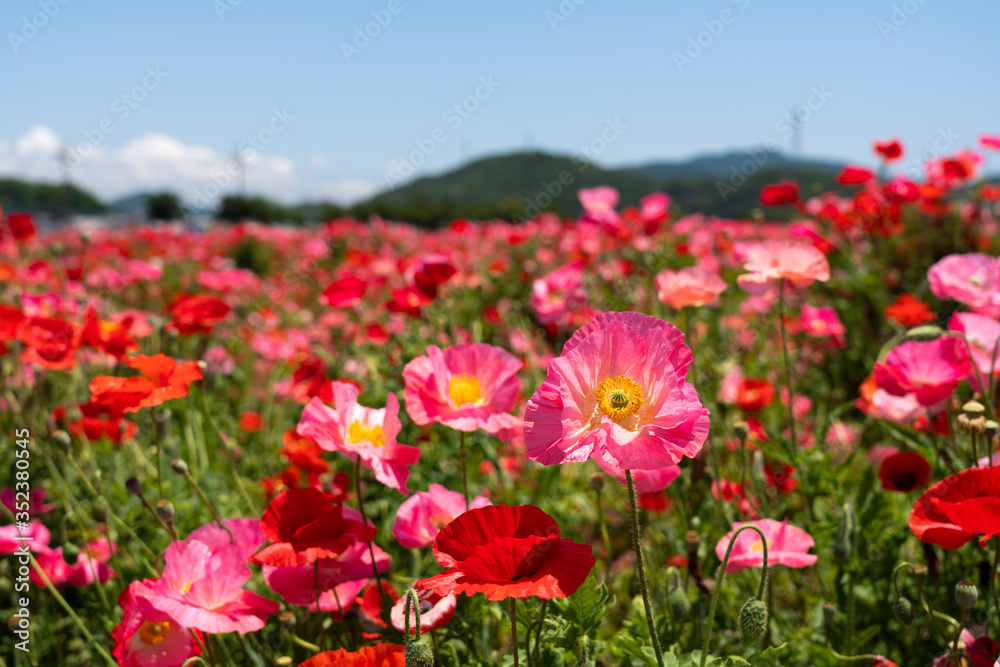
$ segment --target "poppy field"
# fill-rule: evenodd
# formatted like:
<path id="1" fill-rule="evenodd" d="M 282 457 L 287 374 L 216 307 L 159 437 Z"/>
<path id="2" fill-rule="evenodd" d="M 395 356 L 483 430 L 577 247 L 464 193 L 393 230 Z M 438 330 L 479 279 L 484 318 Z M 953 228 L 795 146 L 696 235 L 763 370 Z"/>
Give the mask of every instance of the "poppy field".
<path id="1" fill-rule="evenodd" d="M 579 191 L 583 214 L 575 220 L 544 212 L 526 222 L 453 220 L 432 231 L 397 221 L 338 219 L 311 226 L 215 225 L 200 231 L 176 225 L 38 230 L 30 214 L 5 210 L 0 227 L 0 447 L 4 454 L 0 529 L 0 665 L 242 666 L 644 666 L 835 665 L 996 667 L 1000 650 L 1000 454 L 997 450 L 1000 329 L 1000 188 L 980 177 L 986 156 L 1000 149 L 1000 137 L 983 135 L 975 149 L 931 160 L 920 182 L 891 174 L 904 149 L 892 139 L 874 145 L 879 171 L 851 165 L 839 173 L 839 192 L 816 193 L 787 180 L 765 187 L 754 219 L 730 220 L 673 211 L 669 195 L 653 192 L 631 207 L 609 186 Z"/>

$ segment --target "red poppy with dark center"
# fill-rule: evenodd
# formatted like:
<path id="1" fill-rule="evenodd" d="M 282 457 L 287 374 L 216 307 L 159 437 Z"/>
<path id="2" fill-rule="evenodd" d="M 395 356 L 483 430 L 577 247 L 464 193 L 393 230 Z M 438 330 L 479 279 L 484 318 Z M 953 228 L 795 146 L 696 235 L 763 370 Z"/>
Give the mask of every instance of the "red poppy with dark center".
<path id="1" fill-rule="evenodd" d="M 372 541 L 377 533 L 375 528 L 354 520 L 344 518 L 342 504 L 332 505 L 323 492 L 313 488 L 293 488 L 279 495 L 270 503 L 261 520 L 262 531 L 271 543 L 249 558 L 250 562 L 277 567 L 299 566 L 311 563 L 320 558 L 336 558 L 347 547 L 359 541 L 365 542 Z"/>
<path id="2" fill-rule="evenodd" d="M 356 652 L 349 652 L 345 649 L 341 649 L 320 653 L 300 664 L 300 667 L 405 667 L 405 647 L 401 645 L 387 644 L 380 644 L 372 647 L 362 647 Z"/>
<path id="3" fill-rule="evenodd" d="M 968 469 L 951 476 L 933 485 L 918 498 L 910 514 L 909 525 L 916 536 L 923 541 L 950 549 L 961 547 L 981 534 L 980 544 L 985 544 L 991 537 L 1000 535 L 1000 467 Z"/>
<path id="4" fill-rule="evenodd" d="M 220 299 L 214 296 L 205 294 L 187 295 L 180 297 L 167 309 L 174 318 L 168 325 L 168 329 L 176 330 L 183 335 L 188 335 L 198 333 L 210 333 L 215 326 L 224 320 L 231 310 L 230 306 Z"/>
<path id="5" fill-rule="evenodd" d="M 742 411 L 753 412 L 759 411 L 767 407 L 773 402 L 775 394 L 774 388 L 767 380 L 756 378 L 746 378 L 741 381 L 737 388 L 737 405 Z"/>
<path id="6" fill-rule="evenodd" d="M 29 317 L 23 323 L 19 332 L 19 337 L 25 348 L 20 358 L 23 363 L 32 363 L 48 370 L 63 370 L 71 368 L 75 365 L 75 352 L 80 347 L 81 329 L 75 324 L 61 319 L 48 317 Z"/>
<path id="7" fill-rule="evenodd" d="M 439 564 L 450 569 L 414 584 L 419 589 L 430 589 L 443 596 L 453 592 L 467 594 L 484 593 L 492 601 L 535 596 L 544 599 L 567 597 L 577 590 L 589 574 L 596 560 L 591 554 L 591 547 L 560 538 L 560 528 L 551 517 L 538 508 L 530 505 L 518 506 L 494 505 L 468 511 L 451 522 L 438 535 L 432 548 Z"/>
<path id="8" fill-rule="evenodd" d="M 157 406 L 169 400 L 188 396 L 190 384 L 203 378 L 203 373 L 198 362 L 180 362 L 173 358 L 163 354 L 149 355 L 138 355 L 128 360 L 128 365 L 132 368 L 140 371 L 142 375 L 153 383 L 155 390 L 136 408 L 127 411 L 134 412 L 140 408 Z"/>
<path id="9" fill-rule="evenodd" d="M 331 307 L 348 308 L 353 306 L 360 302 L 366 290 L 366 281 L 354 276 L 348 276 L 332 282 L 323 292 L 320 299 L 321 303 Z"/>
<path id="10" fill-rule="evenodd" d="M 916 452 L 899 452 L 884 459 L 880 464 L 879 475 L 883 488 L 890 491 L 907 492 L 923 487 L 927 482 L 931 473 L 931 467 L 924 457 Z"/>

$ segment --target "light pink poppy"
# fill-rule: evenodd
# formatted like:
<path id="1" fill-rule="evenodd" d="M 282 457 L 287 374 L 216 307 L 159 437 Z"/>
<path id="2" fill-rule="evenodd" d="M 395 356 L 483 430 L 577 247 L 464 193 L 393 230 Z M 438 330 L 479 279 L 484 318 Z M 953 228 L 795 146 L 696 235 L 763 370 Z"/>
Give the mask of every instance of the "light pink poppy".
<path id="1" fill-rule="evenodd" d="M 709 430 L 708 410 L 703 408 L 694 387 L 684 380 L 693 356 L 678 328 L 662 320 L 635 312 L 607 312 L 575 332 L 564 347 L 561 355 L 549 363 L 546 379 L 528 402 L 524 432 L 528 458 L 547 465 L 585 461 L 598 455 L 621 469 L 652 470 L 675 464 L 684 456 L 693 457 L 699 452 Z"/>
<path id="2" fill-rule="evenodd" d="M 676 465 L 670 465 L 663 468 L 650 470 L 637 470 L 633 472 L 633 479 L 635 491 L 640 494 L 657 493 L 668 487 L 681 473 L 680 467 Z M 627 482 L 624 470 L 601 457 L 594 458 L 600 468 L 613 477 L 624 486 Z"/>
<path id="3" fill-rule="evenodd" d="M 797 287 L 806 287 L 815 281 L 826 282 L 830 276 L 829 264 L 824 254 L 810 244 L 787 241 L 765 241 L 751 245 L 744 249 L 744 269 L 750 272 L 739 276 L 737 280 L 741 288 L 752 294 L 759 295 L 770 290 L 780 279 L 787 279 Z"/>
<path id="4" fill-rule="evenodd" d="M 358 403 L 359 390 L 355 385 L 344 382 L 333 382 L 332 387 L 334 408 L 330 408 L 320 398 L 313 398 L 303 411 L 297 430 L 297 434 L 313 439 L 325 450 L 342 452 L 354 461 L 359 456 L 363 465 L 373 470 L 378 481 L 403 493 L 407 493 L 406 482 L 410 473 L 409 467 L 419 462 L 420 448 L 397 443 L 396 438 L 402 426 L 398 418 L 399 404 L 395 394 L 388 393 L 385 409 L 366 408 Z"/>
<path id="5" fill-rule="evenodd" d="M 119 604 L 123 610 L 123 618 L 111 633 L 115 643 L 113 654 L 121 667 L 180 667 L 191 657 L 200 655 L 201 651 L 190 631 L 180 625 L 168 615 L 155 609 L 147 599 L 155 594 L 152 587 L 156 580 L 133 581 L 119 597 Z"/>
<path id="6" fill-rule="evenodd" d="M 768 557 L 768 566 L 779 565 L 795 568 L 803 568 L 816 564 L 817 556 L 806 552 L 816 543 L 806 530 L 787 524 L 787 519 L 781 522 L 771 519 L 761 519 L 753 522 L 738 522 L 733 524 L 733 529 L 717 543 L 715 551 L 721 562 L 737 529 L 747 525 L 753 525 L 760 529 L 766 538 Z M 758 532 L 748 529 L 740 533 L 732 550 L 726 571 L 727 575 L 747 568 L 763 566 L 763 545 Z"/>
<path id="7" fill-rule="evenodd" d="M 817 308 L 807 304 L 802 306 L 800 325 L 805 332 L 816 337 L 831 337 L 840 338 L 846 334 L 846 329 L 842 323 L 836 311 L 830 307 L 821 307 Z"/>
<path id="8" fill-rule="evenodd" d="M 50 532 L 40 520 L 33 520 L 27 523 L 26 529 L 22 530 L 15 524 L 0 526 L 0 555 L 16 553 L 24 544 L 28 546 L 29 550 L 36 553 L 49 552 Z"/>
<path id="9" fill-rule="evenodd" d="M 932 293 L 940 300 L 952 299 L 966 305 L 976 312 L 995 318 L 1000 318 L 1000 258 L 980 253 L 969 253 L 944 257 L 929 268 L 927 276 Z"/>
<path id="10" fill-rule="evenodd" d="M 967 377 L 972 368 L 963 342 L 955 337 L 946 336 L 930 342 L 908 341 L 892 349 L 883 362 L 876 362 L 874 372 L 875 382 L 879 387 L 896 396 L 903 396 L 912 392 L 923 407 L 933 405 L 949 397 L 957 387 L 959 382 Z"/>
<path id="11" fill-rule="evenodd" d="M 718 297 L 727 287 L 725 281 L 716 273 L 699 266 L 691 266 L 678 271 L 664 270 L 655 276 L 654 283 L 657 289 L 657 296 L 660 301 L 676 309 L 681 309 L 687 306 L 717 305 Z"/>
<path id="12" fill-rule="evenodd" d="M 985 383 L 990 376 L 992 369 L 994 376 L 1000 373 L 1000 349 L 994 359 L 994 351 L 1000 338 L 1000 323 L 990 317 L 976 313 L 955 313 L 949 322 L 948 329 L 963 334 L 968 341 L 973 360 Z M 970 383 L 976 391 L 981 391 L 976 373 L 972 372 L 969 377 Z"/>
<path id="13" fill-rule="evenodd" d="M 403 368 L 403 377 L 406 384 L 404 395 L 406 410 L 415 423 L 424 426 L 437 421 L 458 431 L 470 432 L 480 429 L 496 434 L 502 430 L 514 429 L 520 425 L 520 420 L 511 413 L 517 402 L 522 385 L 516 375 L 522 366 L 521 361 L 501 348 L 479 343 L 462 343 L 442 350 L 436 346 L 427 347 L 428 355 L 415 358 Z"/>
<path id="14" fill-rule="evenodd" d="M 441 529 L 457 517 L 466 511 L 465 499 L 460 492 L 452 491 L 439 484 L 431 484 L 426 492 L 416 492 L 401 504 L 397 512 L 392 533 L 402 546 L 409 549 L 424 548 L 431 545 Z M 477 496 L 469 503 L 469 510 L 490 505 L 490 500 L 482 496 Z"/>
<path id="15" fill-rule="evenodd" d="M 534 281 L 532 285 L 531 304 L 535 311 L 538 322 L 544 326 L 554 325 L 564 325 L 569 322 L 572 312 L 587 305 L 587 293 L 582 280 L 582 269 L 579 263 L 575 262 L 563 266 Z"/>
<path id="16" fill-rule="evenodd" d="M 873 417 L 880 418 L 898 424 L 911 424 L 917 417 L 926 415 L 927 409 L 917 399 L 914 393 L 907 393 L 902 396 L 895 396 L 884 389 L 878 388 L 872 396 Z"/>
<path id="17" fill-rule="evenodd" d="M 640 207 L 639 214 L 642 219 L 647 222 L 658 222 L 665 219 L 669 213 L 669 207 L 671 203 L 671 198 L 668 194 L 661 192 L 655 192 L 640 199 Z"/>
<path id="18" fill-rule="evenodd" d="M 583 220 L 599 224 L 609 229 L 616 229 L 620 223 L 619 215 L 615 210 L 619 200 L 619 191 L 611 186 L 599 186 L 594 188 L 585 188 L 578 191 L 578 198 L 584 210 Z"/>
<path id="19" fill-rule="evenodd" d="M 453 593 L 443 596 L 429 589 L 416 590 L 420 616 L 421 632 L 428 632 L 444 626 L 452 619 L 457 607 L 457 596 Z M 390 619 L 394 628 L 401 632 L 405 632 L 405 612 L 406 596 L 404 595 L 395 603 L 390 612 Z M 412 608 L 411 602 L 410 619 L 410 634 L 416 634 L 416 613 Z"/>
<path id="20" fill-rule="evenodd" d="M 319 604 L 323 612 L 336 612 L 347 611 L 353 604 L 359 593 L 364 589 L 373 573 L 372 561 L 368 542 L 358 542 L 346 548 L 336 559 L 320 559 L 304 566 L 280 567 L 263 566 L 263 574 L 266 584 L 290 604 L 309 607 L 310 611 L 316 611 L 316 580 L 318 571 L 320 593 Z M 372 544 L 379 573 L 389 570 L 391 566 L 391 557 L 377 546 Z"/>

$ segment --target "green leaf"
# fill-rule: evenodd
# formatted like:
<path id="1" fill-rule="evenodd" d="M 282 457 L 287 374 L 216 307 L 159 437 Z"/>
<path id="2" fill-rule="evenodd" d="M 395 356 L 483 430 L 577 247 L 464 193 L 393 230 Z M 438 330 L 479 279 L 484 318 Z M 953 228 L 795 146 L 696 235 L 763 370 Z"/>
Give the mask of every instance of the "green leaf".
<path id="1" fill-rule="evenodd" d="M 749 662 L 752 667 L 774 667 L 774 665 L 779 664 L 779 655 L 786 647 L 787 643 L 780 644 L 782 645 L 770 647 L 751 656 Z"/>

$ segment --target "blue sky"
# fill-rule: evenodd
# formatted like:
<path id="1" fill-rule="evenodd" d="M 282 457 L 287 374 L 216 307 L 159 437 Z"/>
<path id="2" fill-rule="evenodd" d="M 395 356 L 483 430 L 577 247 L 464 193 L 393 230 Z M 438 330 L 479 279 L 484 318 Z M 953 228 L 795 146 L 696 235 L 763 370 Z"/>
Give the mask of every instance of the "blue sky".
<path id="1" fill-rule="evenodd" d="M 234 189 L 224 174 L 231 154 L 242 149 L 248 190 L 288 201 L 324 198 L 351 201 L 406 178 L 440 172 L 472 158 L 528 147 L 568 154 L 595 145 L 598 164 L 617 166 L 745 148 L 771 141 L 790 148 L 789 113 L 798 109 L 802 155 L 871 163 L 870 141 L 898 135 L 913 156 L 932 150 L 936 138 L 947 134 L 949 151 L 974 145 L 979 132 L 1000 132 L 1000 43 L 996 38 L 1000 4 L 959 0 L 844 0 L 835 4 L 779 0 L 644 1 L 574 0 L 435 2 L 428 0 L 277 1 L 259 0 L 174 0 L 166 3 L 119 0 L 5 0 L 0 5 L 0 83 L 8 101 L 0 118 L 0 174 L 55 181 L 58 146 L 73 148 L 71 178 L 108 199 L 145 189 L 173 188 L 190 200 Z M 612 141 L 594 143 L 610 119 L 621 128 Z"/>

